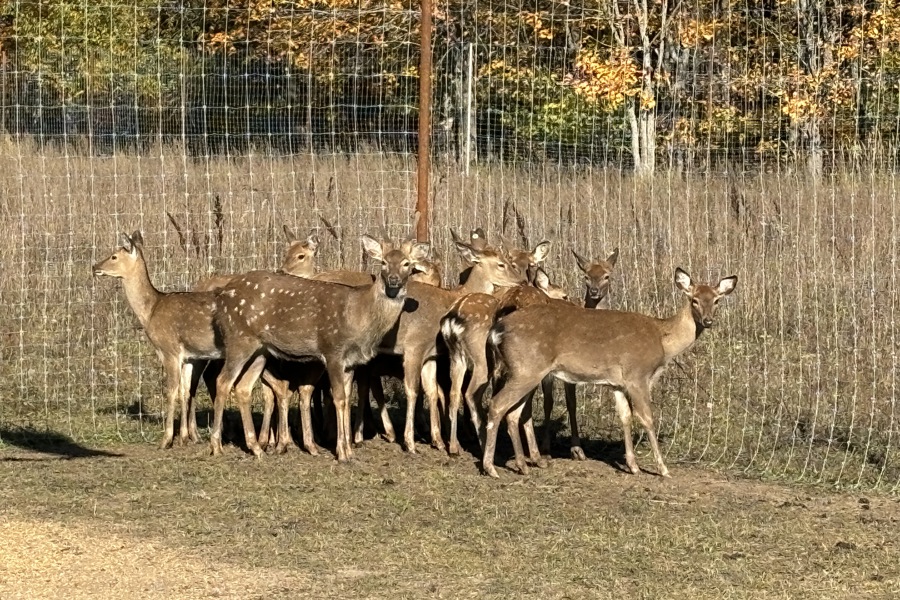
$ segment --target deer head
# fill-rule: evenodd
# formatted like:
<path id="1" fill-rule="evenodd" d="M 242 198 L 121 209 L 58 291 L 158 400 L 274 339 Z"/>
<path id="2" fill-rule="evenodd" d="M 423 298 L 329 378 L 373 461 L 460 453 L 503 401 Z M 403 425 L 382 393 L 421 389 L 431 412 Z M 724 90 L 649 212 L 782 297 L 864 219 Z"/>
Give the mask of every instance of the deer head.
<path id="1" fill-rule="evenodd" d="M 311 277 L 315 272 L 315 263 L 319 241 L 316 235 L 311 232 L 304 242 L 296 238 L 285 225 L 284 230 L 289 242 L 288 248 L 286 250 L 281 268 L 284 273 L 302 277 Z"/>
<path id="2" fill-rule="evenodd" d="M 382 243 L 367 235 L 361 237 L 363 248 L 369 257 L 381 264 L 380 279 L 384 286 L 386 295 L 390 298 L 395 298 L 404 294 L 409 277 L 415 272 L 421 272 L 426 270 L 420 266 L 420 262 L 426 260 L 431 246 L 427 243 L 417 243 L 411 244 L 408 254 L 402 247 L 394 249 L 389 242 Z"/>
<path id="3" fill-rule="evenodd" d="M 93 265 L 92 270 L 94 276 L 108 276 L 118 278 L 128 277 L 142 260 L 143 240 L 141 231 L 135 231 L 130 236 L 124 233 L 120 234 L 121 247 L 114 252 L 110 257 Z"/>
<path id="4" fill-rule="evenodd" d="M 593 263 L 580 255 L 573 249 L 572 252 L 576 260 L 578 267 L 584 275 L 586 288 L 585 295 L 585 305 L 589 307 L 595 307 L 608 295 L 610 288 L 610 276 L 617 261 L 619 251 L 617 247 L 607 258 Z"/>
<path id="5" fill-rule="evenodd" d="M 675 272 L 675 282 L 678 288 L 690 298 L 690 308 L 693 319 L 698 328 L 698 332 L 713 326 L 716 311 L 719 300 L 733 292 L 737 282 L 737 276 L 731 276 L 722 278 L 715 287 L 703 284 L 694 283 L 688 273 L 679 267 Z"/>

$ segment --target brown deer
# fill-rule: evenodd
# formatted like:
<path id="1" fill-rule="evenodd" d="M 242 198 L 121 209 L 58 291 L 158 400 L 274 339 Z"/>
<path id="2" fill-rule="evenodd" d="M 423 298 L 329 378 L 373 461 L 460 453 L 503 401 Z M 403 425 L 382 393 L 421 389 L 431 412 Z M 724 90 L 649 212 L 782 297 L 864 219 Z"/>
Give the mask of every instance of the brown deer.
<path id="1" fill-rule="evenodd" d="M 610 288 L 610 277 L 618 258 L 619 251 L 616 247 L 607 258 L 592 262 L 584 258 L 572 250 L 579 268 L 584 275 L 585 283 L 584 308 L 593 309 L 608 308 L 608 295 Z M 570 456 L 576 460 L 585 460 L 585 455 L 582 449 L 577 420 L 576 388 L 574 384 L 564 382 L 564 391 L 570 428 Z M 541 384 L 544 406 L 544 427 L 541 454 L 549 454 L 551 445 L 551 431 L 549 425 L 554 402 L 553 393 L 554 378 L 546 377 Z M 530 437 L 529 428 L 533 428 L 531 417 L 531 406 L 529 402 L 523 415 L 526 432 Z"/>
<path id="2" fill-rule="evenodd" d="M 425 258 L 429 248 L 427 244 L 415 244 L 409 254 L 386 243 L 381 243 L 368 236 L 362 236 L 362 244 L 368 255 L 383 264 L 380 277 L 366 286 L 353 287 L 265 272 L 252 272 L 235 279 L 217 295 L 216 326 L 224 346 L 225 364 L 217 379 L 217 392 L 211 446 L 213 454 L 221 453 L 222 418 L 225 399 L 235 390 L 242 418 L 247 448 L 259 457 L 262 451 L 257 441 L 250 411 L 250 392 L 270 356 L 296 360 L 311 359 L 323 362 L 330 381 L 337 422 L 337 459 L 343 463 L 351 458 L 349 409 L 347 402 L 354 367 L 365 363 L 375 355 L 378 344 L 395 325 L 407 303 L 407 282 L 418 260 Z M 305 434 L 310 415 L 308 405 L 302 408 Z"/>
<path id="3" fill-rule="evenodd" d="M 165 372 L 167 405 L 164 434 L 160 444 L 161 449 L 169 447 L 174 440 L 174 420 L 176 401 L 181 401 L 180 439 L 182 443 L 188 440 L 199 441 L 195 413 L 190 407 L 195 371 L 204 368 L 207 361 L 221 358 L 213 327 L 213 318 L 216 306 L 215 294 L 211 292 L 186 292 L 164 293 L 156 289 L 150 280 L 143 252 L 143 240 L 140 230 L 130 235 L 121 234 L 121 246 L 107 258 L 92 267 L 93 276 L 107 276 L 122 279 L 127 300 L 161 361 Z"/>
<path id="4" fill-rule="evenodd" d="M 722 278 L 715 286 L 694 283 L 688 273 L 679 268 L 675 272 L 675 283 L 690 299 L 674 316 L 663 319 L 628 312 L 591 310 L 557 304 L 539 304 L 516 311 L 500 319 L 490 331 L 489 342 L 499 358 L 504 370 L 502 386 L 491 400 L 487 417 L 483 461 L 484 472 L 493 477 L 498 476 L 493 463 L 500 420 L 512 410 L 516 422 L 524 407 L 524 400 L 548 374 L 571 383 L 598 383 L 613 387 L 617 412 L 622 423 L 626 464 L 632 473 L 638 473 L 631 434 L 631 419 L 635 415 L 647 433 L 660 475 L 669 477 L 657 440 L 651 408 L 651 386 L 670 361 L 688 349 L 702 332 L 713 325 L 718 302 L 736 288 L 737 276 Z M 516 464 L 520 472 L 528 472 L 520 443 L 514 447 Z"/>
<path id="5" fill-rule="evenodd" d="M 544 298 L 568 299 L 566 293 L 561 287 L 551 284 L 547 275 L 541 268 L 535 272 L 534 287 L 520 286 L 510 288 L 500 297 L 482 293 L 469 294 L 456 300 L 441 321 L 441 333 L 446 344 L 450 358 L 450 374 L 451 382 L 449 407 L 450 431 L 449 454 L 458 456 L 460 449 L 457 432 L 457 420 L 463 394 L 463 385 L 466 373 L 471 373 L 464 397 L 470 412 L 472 422 L 481 439 L 482 398 L 489 382 L 489 361 L 485 350 L 489 331 L 495 320 L 498 311 L 533 302 L 532 293 Z"/>
<path id="6" fill-rule="evenodd" d="M 439 402 L 439 387 L 437 383 L 437 358 L 442 349 L 439 343 L 440 321 L 457 299 L 471 293 L 490 293 L 497 287 L 508 287 L 521 284 L 525 279 L 524 274 L 513 265 L 504 254 L 486 247 L 481 250 L 458 240 L 454 243 L 464 260 L 473 265 L 465 284 L 453 290 L 445 290 L 418 283 L 410 283 L 408 293 L 411 309 L 401 315 L 396 334 L 386 339 L 380 351 L 385 354 L 397 354 L 403 357 L 404 388 L 407 401 L 407 411 L 404 435 L 404 443 L 407 451 L 415 453 L 414 428 L 413 420 L 418 392 L 421 384 L 429 405 L 432 446 L 442 447 L 439 415 L 437 406 Z"/>

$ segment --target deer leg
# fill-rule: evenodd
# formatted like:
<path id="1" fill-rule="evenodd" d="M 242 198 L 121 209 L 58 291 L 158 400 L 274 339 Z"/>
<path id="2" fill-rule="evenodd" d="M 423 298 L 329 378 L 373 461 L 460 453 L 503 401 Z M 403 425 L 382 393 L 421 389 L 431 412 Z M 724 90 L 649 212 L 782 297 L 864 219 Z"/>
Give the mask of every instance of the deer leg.
<path id="1" fill-rule="evenodd" d="M 187 444 L 190 438 L 191 406 L 191 396 L 190 392 L 193 375 L 193 364 L 189 361 L 184 361 L 181 366 L 181 373 L 178 392 L 181 400 L 181 413 L 179 437 L 179 443 L 183 445 Z"/>
<path id="2" fill-rule="evenodd" d="M 235 386 L 235 393 L 238 403 L 244 430 L 246 448 L 257 457 L 263 456 L 263 451 L 258 442 L 251 409 L 251 396 L 253 387 L 260 377 L 265 367 L 266 359 L 262 354 L 254 358 Z"/>
<path id="3" fill-rule="evenodd" d="M 352 449 L 349 442 L 349 409 L 348 396 L 351 389 L 353 372 L 345 370 L 340 361 L 332 360 L 326 366 L 331 383 L 332 395 L 336 424 L 336 457 L 339 462 L 348 462 L 352 457 Z"/>
<path id="4" fill-rule="evenodd" d="M 541 455 L 537 441 L 534 428 L 533 409 L 533 397 L 538 388 L 534 388 L 525 398 L 519 421 L 524 431 L 528 447 L 529 459 L 532 465 L 545 469 L 548 465 L 547 461 Z"/>
<path id="5" fill-rule="evenodd" d="M 255 349 L 249 349 L 249 351 L 243 351 L 237 347 L 229 348 L 229 354 L 223 366 L 216 379 L 216 390 L 214 406 L 214 418 L 210 441 L 212 455 L 218 455 L 222 453 L 222 430 L 225 401 L 230 395 L 234 386 L 244 367 L 253 356 Z"/>
<path id="6" fill-rule="evenodd" d="M 521 416 L 528 399 L 523 399 L 505 415 L 507 425 L 507 429 L 513 446 L 516 467 L 520 474 L 524 475 L 528 475 L 530 471 L 526 460 L 519 430 Z M 532 394 L 529 392 L 526 398 Z"/>
<path id="7" fill-rule="evenodd" d="M 462 397 L 462 388 L 467 368 L 465 357 L 455 353 L 451 356 L 450 366 L 451 364 L 450 373 L 451 381 L 450 398 L 448 410 L 448 414 L 450 425 L 449 454 L 452 456 L 459 456 L 460 450 L 457 433 L 458 413 L 461 405 Z"/>
<path id="8" fill-rule="evenodd" d="M 482 447 L 484 436 L 484 418 L 483 398 L 489 382 L 489 369 L 486 358 L 474 360 L 469 383 L 465 393 L 466 404 L 469 410 L 471 421 L 475 429 L 479 444 Z"/>
<path id="9" fill-rule="evenodd" d="M 442 404 L 437 377 L 437 361 L 433 358 L 425 362 L 422 368 L 422 386 L 428 402 L 429 410 L 431 442 L 432 447 L 443 451 L 444 447 L 441 428 L 441 415 L 440 404 Z"/>
<path id="10" fill-rule="evenodd" d="M 202 378 L 206 386 L 212 407 L 214 408 L 217 395 L 216 379 L 221 372 L 224 362 L 219 360 L 208 362 L 202 372 Z M 192 427 L 196 428 L 196 410 L 192 410 Z M 197 441 L 199 441 L 199 432 L 193 431 L 197 437 Z M 210 426 L 209 420 L 207 420 L 207 428 Z"/>
<path id="11" fill-rule="evenodd" d="M 383 428 L 383 438 L 388 442 L 393 444 L 396 440 L 396 436 L 390 416 L 387 408 L 387 404 L 382 383 L 381 376 L 373 375 L 370 381 L 370 390 L 378 406 Z"/>
<path id="12" fill-rule="evenodd" d="M 200 380 L 209 366 L 210 362 L 206 361 L 194 365 L 190 377 L 188 393 L 188 409 L 189 413 L 188 428 L 188 436 L 191 442 L 196 443 L 200 440 L 196 416 L 197 393 Z"/>
<path id="13" fill-rule="evenodd" d="M 634 415 L 641 424 L 647 433 L 648 437 L 657 465 L 659 475 L 663 477 L 670 477 L 669 472 L 664 462 L 659 446 L 656 434 L 654 421 L 651 410 L 649 385 L 637 385 L 628 388 L 628 394 L 631 400 L 631 404 Z"/>
<path id="14" fill-rule="evenodd" d="M 542 435 L 541 452 L 546 455 L 551 455 L 551 418 L 554 401 L 553 394 L 554 378 L 547 376 L 541 382 L 544 412 L 544 426 Z"/>
<path id="15" fill-rule="evenodd" d="M 263 450 L 267 449 L 272 438 L 271 425 L 272 418 L 276 402 L 276 392 L 267 384 L 262 386 L 263 404 L 263 416 L 261 425 L 258 436 L 258 443 Z"/>
<path id="16" fill-rule="evenodd" d="M 356 445 L 362 444 L 365 438 L 364 431 L 366 407 L 369 403 L 371 374 L 367 367 L 363 366 L 357 368 L 354 378 L 357 386 L 357 394 L 358 398 L 356 416 L 356 421 L 354 425 L 354 436 L 353 443 Z"/>
<path id="17" fill-rule="evenodd" d="M 535 380 L 531 377 L 519 375 L 518 377 L 512 376 L 508 377 L 501 391 L 492 398 L 488 412 L 485 425 L 486 436 L 483 457 L 483 467 L 485 474 L 495 478 L 499 477 L 493 464 L 497 440 L 498 430 L 501 421 L 511 409 L 519 403 L 523 397 L 536 387 L 540 379 Z"/>
<path id="18" fill-rule="evenodd" d="M 298 392 L 300 399 L 300 409 L 302 436 L 302 442 L 305 450 L 311 455 L 318 456 L 320 450 L 314 438 L 312 423 L 312 416 L 310 408 L 312 397 L 316 390 L 316 385 L 305 385 L 299 387 Z"/>
<path id="19" fill-rule="evenodd" d="M 582 461 L 587 459 L 581 446 L 581 442 L 578 429 L 577 417 L 576 388 L 575 384 L 565 382 L 564 387 L 567 409 L 569 420 L 571 437 L 570 448 L 570 454 L 573 459 Z"/>
<path id="20" fill-rule="evenodd" d="M 635 456 L 632 437 L 632 410 L 628 399 L 623 391 L 617 389 L 613 391 L 615 402 L 615 406 L 617 414 L 622 424 L 626 464 L 630 471 L 635 474 L 640 472 Z"/>
<path id="21" fill-rule="evenodd" d="M 414 427 L 415 411 L 419 388 L 422 363 L 421 353 L 410 349 L 403 355 L 404 379 L 404 387 L 407 404 L 406 419 L 404 431 L 404 441 L 407 451 L 411 453 L 416 453 L 414 434 Z"/>
<path id="22" fill-rule="evenodd" d="M 166 378 L 166 394 L 168 407 L 165 418 L 164 433 L 163 437 L 160 443 L 160 448 L 165 449 L 171 447 L 174 437 L 174 419 L 176 407 L 176 398 L 181 395 L 182 387 L 181 382 L 182 366 L 178 357 L 174 356 L 166 356 L 163 361 Z"/>

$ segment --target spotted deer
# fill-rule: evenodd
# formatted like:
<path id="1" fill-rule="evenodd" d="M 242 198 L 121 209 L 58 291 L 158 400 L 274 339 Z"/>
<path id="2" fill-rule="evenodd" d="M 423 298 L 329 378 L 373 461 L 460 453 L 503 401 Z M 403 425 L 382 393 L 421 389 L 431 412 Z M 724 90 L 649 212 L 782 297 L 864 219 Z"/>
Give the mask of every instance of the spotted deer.
<path id="1" fill-rule="evenodd" d="M 329 376 L 337 424 L 336 456 L 343 463 L 352 457 L 348 400 L 354 367 L 365 363 L 372 358 L 385 335 L 393 328 L 408 302 L 407 283 L 419 260 L 427 256 L 428 244 L 415 244 L 409 253 L 364 235 L 361 242 L 367 254 L 382 265 L 380 276 L 365 286 L 355 287 L 259 271 L 236 277 L 217 296 L 216 326 L 224 348 L 225 363 L 217 379 L 217 391 L 211 445 L 213 454 L 221 453 L 222 419 L 225 401 L 234 389 L 240 409 L 247 448 L 259 457 L 262 451 L 257 441 L 250 410 L 250 392 L 270 356 L 294 360 L 320 360 Z M 301 406 L 306 438 L 310 421 L 309 405 Z"/>
<path id="2" fill-rule="evenodd" d="M 636 417 L 646 431 L 661 476 L 669 477 L 657 440 L 651 408 L 651 387 L 668 363 L 691 347 L 701 333 L 713 325 L 719 300 L 733 292 L 737 282 L 737 276 L 724 277 L 714 286 L 696 283 L 679 267 L 675 272 L 675 285 L 690 299 L 672 317 L 661 319 L 630 312 L 582 309 L 556 303 L 535 305 L 514 312 L 500 319 L 490 330 L 489 343 L 501 362 L 503 370 L 502 385 L 491 400 L 485 426 L 486 436 L 483 457 L 483 469 L 487 475 L 498 477 L 493 463 L 500 420 L 512 411 L 514 421 L 518 421 L 524 406 L 524 400 L 548 374 L 570 383 L 597 383 L 613 387 L 617 412 L 623 427 L 626 464 L 632 473 L 640 472 L 634 454 L 631 430 L 632 416 Z M 528 471 L 521 445 L 514 447 L 516 464 L 521 473 Z"/>
<path id="3" fill-rule="evenodd" d="M 561 287 L 551 284 L 545 271 L 538 269 L 535 274 L 534 287 L 522 286 L 507 288 L 502 296 L 479 293 L 468 294 L 456 300 L 441 321 L 441 331 L 450 359 L 450 375 L 451 381 L 449 409 L 450 429 L 449 454 L 458 455 L 460 451 L 457 430 L 458 413 L 464 398 L 470 413 L 473 425 L 481 441 L 482 398 L 489 382 L 490 374 L 489 358 L 485 350 L 489 331 L 500 308 L 508 309 L 525 302 L 532 303 L 532 293 L 544 298 L 567 299 L 566 293 Z M 471 374 L 464 395 L 463 385 L 467 371 Z"/>
<path id="4" fill-rule="evenodd" d="M 167 400 L 164 433 L 159 447 L 168 448 L 174 440 L 174 420 L 176 403 L 180 403 L 181 415 L 179 439 L 183 443 L 189 440 L 199 441 L 195 412 L 190 408 L 197 377 L 207 361 L 220 358 L 221 352 L 216 342 L 213 326 L 213 318 L 216 306 L 214 292 L 182 292 L 168 293 L 160 292 L 151 282 L 143 251 L 143 239 L 140 230 L 129 235 L 120 234 L 121 246 L 106 259 L 92 266 L 93 276 L 106 276 L 121 279 L 128 303 L 155 349 L 165 371 L 165 392 Z"/>
<path id="5" fill-rule="evenodd" d="M 491 293 L 495 288 L 519 285 L 525 281 L 524 274 L 509 261 L 505 254 L 486 247 L 480 250 L 469 244 L 457 240 L 455 244 L 463 259 L 473 265 L 465 284 L 450 291 L 419 283 L 410 283 L 408 290 L 410 309 L 401 314 L 396 332 L 387 338 L 379 351 L 384 354 L 402 355 L 403 359 L 404 389 L 407 401 L 407 410 L 404 434 L 404 444 L 408 452 L 416 452 L 413 421 L 417 396 L 421 384 L 429 405 L 431 442 L 434 447 L 443 447 L 438 410 L 439 392 L 437 380 L 437 357 L 444 351 L 439 340 L 441 319 L 457 299 L 471 293 Z"/>

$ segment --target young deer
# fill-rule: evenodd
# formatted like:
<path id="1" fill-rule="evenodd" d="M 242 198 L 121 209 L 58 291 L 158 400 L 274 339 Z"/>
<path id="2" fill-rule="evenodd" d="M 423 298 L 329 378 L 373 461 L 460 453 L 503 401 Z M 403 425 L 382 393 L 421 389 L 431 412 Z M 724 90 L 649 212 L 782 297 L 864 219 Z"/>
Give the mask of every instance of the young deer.
<path id="1" fill-rule="evenodd" d="M 572 250 L 578 266 L 585 278 L 585 291 L 583 307 L 589 309 L 609 308 L 607 299 L 610 288 L 610 277 L 617 261 L 619 251 L 616 247 L 607 258 L 591 262 Z M 564 382 L 564 391 L 570 427 L 570 456 L 576 460 L 585 460 L 585 455 L 582 449 L 577 420 L 576 390 L 574 384 Z M 544 427 L 540 453 L 549 455 L 551 446 L 551 432 L 549 426 L 554 401 L 553 394 L 553 377 L 545 377 L 541 384 L 544 406 Z M 524 421 L 527 435 L 532 435 L 527 429 L 534 426 L 531 417 L 531 406 L 529 402 L 525 409 Z"/>
<path id="2" fill-rule="evenodd" d="M 486 247 L 480 250 L 460 241 L 456 241 L 456 245 L 463 258 L 473 266 L 465 284 L 453 290 L 446 290 L 418 283 L 410 283 L 408 293 L 411 309 L 402 313 L 395 336 L 385 340 L 380 352 L 386 354 L 398 354 L 403 356 L 404 387 L 407 401 L 407 410 L 404 437 L 405 448 L 410 452 L 415 452 L 414 429 L 413 419 L 418 391 L 421 383 L 429 404 L 432 446 L 442 447 L 439 415 L 437 406 L 439 393 L 436 360 L 442 350 L 438 341 L 440 333 L 440 321 L 457 299 L 471 293 L 490 293 L 497 287 L 510 287 L 524 282 L 524 274 L 512 265 L 505 255 Z"/>
<path id="3" fill-rule="evenodd" d="M 532 293 L 545 298 L 568 299 L 563 289 L 550 283 L 547 274 L 539 268 L 535 275 L 534 287 L 524 286 L 509 287 L 502 297 L 481 293 L 468 294 L 456 300 L 441 321 L 441 332 L 450 356 L 450 372 L 451 382 L 449 407 L 450 431 L 449 454 L 458 456 L 460 449 L 457 432 L 457 419 L 463 396 L 463 384 L 467 371 L 471 373 L 464 397 L 471 415 L 472 422 L 481 439 L 482 398 L 489 382 L 489 361 L 485 350 L 489 331 L 501 307 L 510 307 L 526 301 L 523 297 L 530 297 Z"/>
<path id="4" fill-rule="evenodd" d="M 174 419 L 176 400 L 181 400 L 180 440 L 185 443 L 188 439 L 199 441 L 195 415 L 190 402 L 194 387 L 194 371 L 202 369 L 207 361 L 222 357 L 213 328 L 213 318 L 216 305 L 215 294 L 211 292 L 200 293 L 188 292 L 164 293 L 157 290 L 151 283 L 143 253 L 143 240 L 140 231 L 136 231 L 130 236 L 121 233 L 121 246 L 109 258 L 94 265 L 92 271 L 95 276 L 108 276 L 122 279 L 127 300 L 162 362 L 166 377 L 166 396 L 168 401 L 163 438 L 159 447 L 166 448 L 172 444 L 174 437 Z"/>
<path id="5" fill-rule="evenodd" d="M 337 424 L 337 459 L 344 462 L 353 456 L 349 438 L 349 412 L 347 403 L 354 367 L 365 363 L 375 355 L 378 344 L 395 325 L 407 301 L 407 280 L 416 267 L 416 262 L 427 255 L 428 244 L 415 244 L 410 254 L 378 242 L 369 236 L 362 236 L 364 250 L 383 265 L 380 277 L 366 286 L 354 287 L 265 272 L 252 272 L 234 279 L 217 297 L 216 325 L 225 350 L 225 364 L 217 380 L 217 394 L 211 444 L 213 454 L 221 453 L 222 418 L 225 400 L 234 388 L 241 412 L 247 448 L 259 457 L 262 451 L 257 441 L 249 406 L 250 392 L 270 356 L 292 359 L 316 359 L 323 362 L 330 379 Z M 302 408 L 305 439 L 310 421 L 308 404 Z"/>
<path id="6" fill-rule="evenodd" d="M 539 304 L 514 312 L 499 320 L 491 330 L 488 340 L 502 362 L 504 371 L 502 388 L 492 398 L 486 424 L 486 438 L 483 462 L 484 472 L 493 477 L 498 476 L 493 463 L 499 423 L 512 409 L 515 422 L 525 406 L 523 401 L 548 374 L 571 383 L 599 383 L 613 387 L 617 412 L 622 423 L 626 463 L 633 474 L 639 472 L 631 436 L 632 413 L 646 430 L 660 475 L 669 476 L 656 437 L 651 407 L 651 387 L 666 365 L 690 347 L 704 330 L 712 326 L 719 300 L 735 290 L 737 278 L 732 276 L 721 279 L 715 287 L 694 282 L 686 272 L 679 268 L 675 272 L 675 284 L 689 297 L 689 301 L 672 317 L 660 319 L 629 312 L 589 310 L 557 304 Z M 523 472 L 528 470 L 520 443 L 514 447 L 517 467 Z"/>
<path id="7" fill-rule="evenodd" d="M 319 242 L 317 236 L 311 233 L 305 240 L 299 240 L 285 224 L 284 231 L 289 242 L 284 254 L 281 269 L 283 273 L 305 278 L 314 277 L 316 270 L 316 259 Z M 228 285 L 237 275 L 213 275 L 203 279 L 194 286 L 192 291 L 198 292 L 218 290 Z"/>

